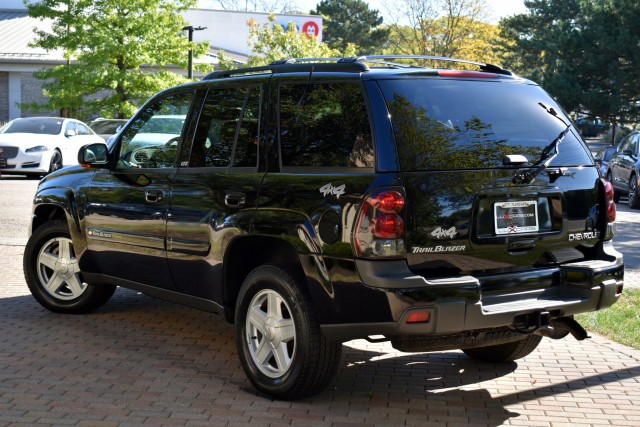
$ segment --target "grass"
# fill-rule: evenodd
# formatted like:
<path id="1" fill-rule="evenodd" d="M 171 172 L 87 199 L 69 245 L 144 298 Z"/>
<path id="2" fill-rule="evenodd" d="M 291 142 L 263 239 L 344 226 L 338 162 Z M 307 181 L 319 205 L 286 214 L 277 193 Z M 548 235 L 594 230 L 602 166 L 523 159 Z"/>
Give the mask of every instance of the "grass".
<path id="1" fill-rule="evenodd" d="M 576 316 L 576 320 L 588 331 L 599 334 L 619 343 L 632 347 L 636 349 L 640 349 L 640 289 L 625 289 L 619 300 L 610 308 L 590 313 L 581 314 Z"/>

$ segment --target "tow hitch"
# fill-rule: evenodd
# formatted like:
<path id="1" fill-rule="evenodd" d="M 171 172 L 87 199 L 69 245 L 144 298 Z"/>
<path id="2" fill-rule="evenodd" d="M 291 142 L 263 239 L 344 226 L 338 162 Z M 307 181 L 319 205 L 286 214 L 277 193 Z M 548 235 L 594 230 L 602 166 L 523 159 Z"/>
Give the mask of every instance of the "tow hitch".
<path id="1" fill-rule="evenodd" d="M 516 330 L 525 333 L 531 333 L 553 339 L 562 339 L 571 333 L 575 339 L 580 341 L 590 337 L 585 329 L 572 317 L 558 317 L 552 318 L 548 312 L 539 312 L 526 315 L 525 318 L 519 319 L 522 322 L 516 322 Z M 522 327 L 523 324 L 527 326 Z"/>

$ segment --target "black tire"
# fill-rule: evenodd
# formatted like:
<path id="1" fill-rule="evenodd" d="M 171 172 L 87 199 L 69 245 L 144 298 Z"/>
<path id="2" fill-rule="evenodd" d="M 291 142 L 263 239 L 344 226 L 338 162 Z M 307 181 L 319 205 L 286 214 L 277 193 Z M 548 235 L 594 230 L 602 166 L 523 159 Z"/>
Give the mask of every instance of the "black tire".
<path id="1" fill-rule="evenodd" d="M 471 358 L 485 362 L 494 363 L 510 362 L 525 357 L 535 350 L 541 341 L 542 336 L 536 335 L 528 335 L 523 339 L 518 341 L 501 344 L 475 348 L 463 349 L 463 352 Z"/>
<path id="2" fill-rule="evenodd" d="M 628 204 L 630 208 L 636 209 L 640 209 L 640 197 L 637 179 L 637 176 L 634 174 L 632 174 L 629 183 L 629 189 Z"/>
<path id="3" fill-rule="evenodd" d="M 62 221 L 51 221 L 40 226 L 31 236 L 26 246 L 23 261 L 23 265 L 26 282 L 34 298 L 43 306 L 51 311 L 59 313 L 72 313 L 77 314 L 90 312 L 101 306 L 109 300 L 115 291 L 116 286 L 93 286 L 86 283 L 82 280 L 82 274 L 79 268 L 74 249 L 66 223 Z"/>
<path id="4" fill-rule="evenodd" d="M 63 164 L 62 155 L 60 151 L 56 149 L 52 155 L 50 161 L 50 163 L 48 173 L 51 173 L 62 168 Z"/>
<path id="5" fill-rule="evenodd" d="M 243 282 L 236 304 L 235 321 L 236 343 L 241 363 L 248 378 L 259 391 L 281 399 L 292 400 L 303 398 L 316 394 L 324 389 L 334 376 L 338 368 L 342 349 L 341 343 L 328 341 L 321 332 L 309 297 L 297 284 L 304 280 L 303 275 L 294 273 L 295 270 L 272 265 L 263 265 L 252 271 Z"/>
<path id="6" fill-rule="evenodd" d="M 621 198 L 621 194 L 617 191 L 616 191 L 614 187 L 614 194 L 613 201 L 618 204 Z M 612 175 L 611 171 L 609 171 L 606 178 L 608 182 L 610 182 L 613 186 Z"/>

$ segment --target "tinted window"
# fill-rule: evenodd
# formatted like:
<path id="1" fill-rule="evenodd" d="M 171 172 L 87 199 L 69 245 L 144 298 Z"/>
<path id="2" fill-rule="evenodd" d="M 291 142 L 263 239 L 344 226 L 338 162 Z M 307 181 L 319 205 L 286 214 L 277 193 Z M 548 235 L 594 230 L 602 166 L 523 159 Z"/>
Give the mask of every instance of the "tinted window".
<path id="1" fill-rule="evenodd" d="M 145 106 L 143 110 L 139 113 L 122 135 L 117 167 L 124 168 L 132 167 L 141 168 L 157 168 L 172 167 L 175 160 L 177 147 L 183 136 L 185 118 L 189 110 L 193 95 L 192 91 L 172 94 Z"/>
<path id="2" fill-rule="evenodd" d="M 280 107 L 279 125 L 282 166 L 340 167 L 373 167 L 373 148 L 367 112 L 360 85 L 356 83 L 302 84 L 285 84 L 281 86 L 279 103 Z"/>
<path id="3" fill-rule="evenodd" d="M 206 99 L 197 129 L 190 160 L 190 166 L 199 167 L 257 167 L 260 101 L 260 87 L 233 87 L 231 88 L 211 89 Z"/>
<path id="4" fill-rule="evenodd" d="M 540 87 L 529 84 L 516 84 L 493 81 L 471 81 L 425 78 L 408 80 L 388 80 L 380 82 L 392 119 L 402 168 L 406 170 L 430 170 L 486 168 L 502 165 L 503 158 L 509 154 L 520 154 L 526 156 L 531 164 L 537 162 L 542 152 L 566 127 L 560 120 L 547 112 L 539 103 L 552 107 L 565 122 L 570 123 L 555 102 Z M 550 166 L 590 165 L 592 161 L 586 149 L 573 133 L 569 132 L 559 146 L 560 154 L 551 162 Z"/>

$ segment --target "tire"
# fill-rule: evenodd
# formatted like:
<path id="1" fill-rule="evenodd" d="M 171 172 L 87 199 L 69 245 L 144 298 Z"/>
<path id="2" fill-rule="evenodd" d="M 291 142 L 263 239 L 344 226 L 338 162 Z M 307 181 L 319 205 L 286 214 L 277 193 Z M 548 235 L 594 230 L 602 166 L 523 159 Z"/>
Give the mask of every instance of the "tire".
<path id="1" fill-rule="evenodd" d="M 637 176 L 634 174 L 632 174 L 629 183 L 629 189 L 628 204 L 630 208 L 636 209 L 640 209 L 640 197 L 637 179 Z"/>
<path id="2" fill-rule="evenodd" d="M 50 162 L 48 173 L 51 173 L 62 168 L 63 166 L 62 155 L 60 151 L 56 149 L 53 153 L 51 157 Z"/>
<path id="3" fill-rule="evenodd" d="M 617 191 L 616 191 L 614 187 L 614 195 L 613 199 L 614 203 L 619 203 L 619 202 L 621 198 L 621 194 Z M 609 182 L 613 185 L 612 176 L 612 174 L 610 170 L 607 174 L 606 180 Z"/>
<path id="4" fill-rule="evenodd" d="M 321 332 L 309 297 L 297 284 L 304 280 L 303 275 L 294 273 L 292 269 L 271 265 L 263 265 L 252 271 L 243 282 L 236 305 L 235 320 L 236 343 L 241 363 L 246 375 L 258 391 L 285 400 L 295 400 L 316 394 L 325 388 L 334 376 L 338 368 L 342 349 L 341 342 L 329 342 Z"/>
<path id="5" fill-rule="evenodd" d="M 536 349 L 543 336 L 535 335 L 529 335 L 523 339 L 518 341 L 507 343 L 482 347 L 463 349 L 463 352 L 471 358 L 485 362 L 494 363 L 510 362 L 527 356 Z"/>
<path id="6" fill-rule="evenodd" d="M 92 286 L 83 281 L 74 249 L 66 223 L 62 221 L 51 221 L 40 226 L 32 235 L 26 245 L 23 262 L 25 278 L 29 289 L 36 300 L 43 306 L 53 312 L 78 314 L 91 312 L 106 303 L 115 292 L 116 286 Z"/>

